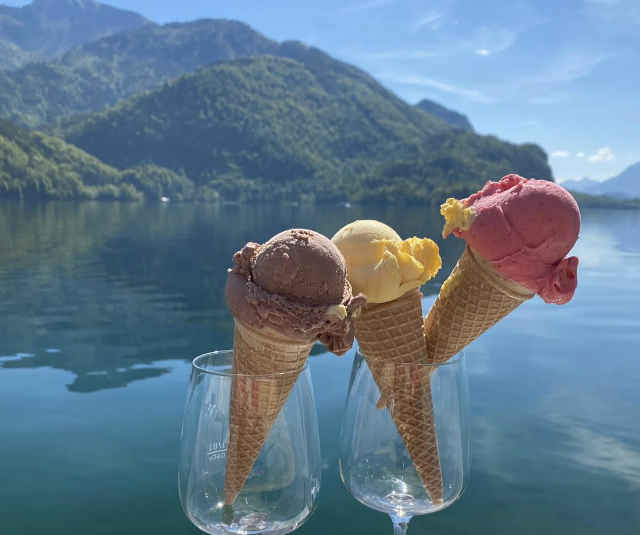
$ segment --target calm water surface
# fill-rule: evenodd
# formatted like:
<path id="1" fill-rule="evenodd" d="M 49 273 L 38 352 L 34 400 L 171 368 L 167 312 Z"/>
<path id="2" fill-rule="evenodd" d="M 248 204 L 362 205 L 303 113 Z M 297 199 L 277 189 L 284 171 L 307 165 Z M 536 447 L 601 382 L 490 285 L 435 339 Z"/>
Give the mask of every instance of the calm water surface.
<path id="1" fill-rule="evenodd" d="M 232 325 L 222 299 L 225 274 L 233 252 L 248 240 L 262 241 L 286 227 L 310 227 L 331 236 L 341 225 L 355 218 L 378 218 L 396 227 L 402 235 L 440 236 L 441 220 L 437 212 L 415 208 L 345 208 L 264 206 L 250 209 L 231 206 L 58 203 L 34 205 L 3 202 L 0 207 L 0 532 L 4 535 L 41 534 L 137 534 L 174 535 L 195 533 L 180 511 L 176 493 L 177 437 L 192 355 L 231 346 Z M 575 254 L 580 255 L 579 288 L 572 302 L 560 308 L 533 298 L 471 345 L 467 353 L 470 388 L 473 447 L 472 482 L 468 492 L 449 510 L 413 521 L 409 533 L 474 534 L 638 534 L 640 528 L 640 212 L 586 211 Z M 360 505 L 344 491 L 336 473 L 337 435 L 354 351 L 339 359 L 316 348 L 311 367 L 318 409 L 325 470 L 318 509 L 298 534 L 353 534 L 392 533 L 387 517 Z M 459 239 L 439 242 L 445 266 L 437 278 L 424 287 L 426 310 L 463 247 Z"/>

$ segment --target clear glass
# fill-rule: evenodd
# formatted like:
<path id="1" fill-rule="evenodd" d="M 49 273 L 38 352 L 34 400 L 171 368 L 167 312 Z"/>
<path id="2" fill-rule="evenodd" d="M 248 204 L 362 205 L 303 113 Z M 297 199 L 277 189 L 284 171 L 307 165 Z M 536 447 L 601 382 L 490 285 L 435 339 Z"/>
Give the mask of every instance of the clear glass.
<path id="1" fill-rule="evenodd" d="M 357 352 L 353 365 L 341 431 L 339 467 L 341 480 L 353 497 L 368 507 L 389 514 L 396 534 L 405 533 L 412 516 L 429 514 L 444 509 L 459 499 L 468 483 L 470 468 L 470 440 L 467 421 L 468 403 L 468 389 L 464 360 L 461 353 L 444 364 L 385 364 L 386 377 L 398 378 L 411 377 L 424 377 L 430 384 L 430 400 L 427 387 L 423 405 L 427 411 L 432 408 L 442 484 L 442 500 L 432 500 L 424 487 L 390 413 L 398 404 L 400 395 L 393 389 L 387 394 L 384 408 L 377 408 L 380 392 L 363 356 Z"/>
<path id="2" fill-rule="evenodd" d="M 202 531 L 211 534 L 282 534 L 291 532 L 300 526 L 314 510 L 320 486 L 321 460 L 315 402 L 309 370 L 306 365 L 300 373 L 273 425 L 242 489 L 232 505 L 224 505 L 225 464 L 229 434 L 229 405 L 232 380 L 233 351 L 218 351 L 196 357 L 193 361 L 180 436 L 180 449 L 178 479 L 179 498 L 184 512 L 191 522 Z M 239 376 L 245 381 L 267 382 L 276 380 L 275 375 L 259 376 Z"/>

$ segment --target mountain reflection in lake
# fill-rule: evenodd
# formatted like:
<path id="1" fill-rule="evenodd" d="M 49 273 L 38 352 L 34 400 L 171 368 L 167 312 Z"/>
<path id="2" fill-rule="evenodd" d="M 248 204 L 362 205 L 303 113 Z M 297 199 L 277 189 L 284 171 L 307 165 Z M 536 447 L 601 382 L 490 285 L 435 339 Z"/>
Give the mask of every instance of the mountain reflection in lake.
<path id="1" fill-rule="evenodd" d="M 212 348 L 231 347 L 232 322 L 223 300 L 224 281 L 233 253 L 249 240 L 261 242 L 287 227 L 313 228 L 330 236 L 350 219 L 375 217 L 390 223 L 404 235 L 422 234 L 438 239 L 441 222 L 437 211 L 418 207 L 389 209 L 306 206 L 231 206 L 179 204 L 59 203 L 38 204 L 2 203 L 0 207 L 0 312 L 4 320 L 0 328 L 4 353 L 15 357 L 3 359 L 0 366 L 10 368 L 47 366 L 72 371 L 78 376 L 68 389 L 78 392 L 124 386 L 131 381 L 154 377 L 166 370 L 153 364 L 166 359 L 185 358 Z M 454 263 L 462 244 L 448 239 L 442 252 L 447 264 Z M 436 293 L 447 265 L 438 279 L 425 287 L 425 293 Z M 46 352 L 49 347 L 61 348 L 57 353 Z"/>

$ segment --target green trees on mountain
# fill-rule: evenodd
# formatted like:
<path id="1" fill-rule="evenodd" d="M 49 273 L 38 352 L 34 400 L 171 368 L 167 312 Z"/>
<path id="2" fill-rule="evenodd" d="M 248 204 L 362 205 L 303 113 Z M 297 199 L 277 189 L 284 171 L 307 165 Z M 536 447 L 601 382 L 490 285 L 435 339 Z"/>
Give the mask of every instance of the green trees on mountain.
<path id="1" fill-rule="evenodd" d="M 516 145 L 450 125 L 452 112 L 443 108 L 436 114 L 408 104 L 359 68 L 336 60 L 322 51 L 295 41 L 279 43 L 269 40 L 241 22 L 218 20 L 203 20 L 185 24 L 149 25 L 84 44 L 52 63 L 30 63 L 14 71 L 0 71 L 0 116 L 13 122 L 0 122 L 0 196 L 76 199 L 156 199 L 166 196 L 176 200 L 239 201 L 261 200 L 396 202 L 405 201 L 438 203 L 449 194 L 466 195 L 486 181 L 514 171 L 529 177 L 552 178 L 545 153 L 534 144 Z M 47 133 L 31 132 L 11 123 L 40 127 Z"/>
<path id="2" fill-rule="evenodd" d="M 187 23 L 173 23 L 164 25 L 146 24 L 134 30 L 117 33 L 72 49 L 59 59 L 48 62 L 32 62 L 10 72 L 0 71 L 0 116 L 22 125 L 36 127 L 52 123 L 72 114 L 95 112 L 134 94 L 154 88 L 164 82 L 214 62 L 254 55 L 276 52 L 279 44 L 266 38 L 242 22 L 223 20 L 200 20 Z"/>
<path id="3" fill-rule="evenodd" d="M 196 193 L 191 182 L 177 173 L 151 165 L 146 165 L 120 171 L 101 162 L 96 158 L 58 138 L 45 135 L 39 132 L 30 132 L 0 119 L 0 198 L 75 199 L 136 200 L 146 197 L 154 199 L 164 195 L 172 195 L 177 199 L 192 199 Z"/>
<path id="4" fill-rule="evenodd" d="M 423 99 L 414 106 L 424 111 L 440 118 L 452 126 L 458 128 L 469 131 L 474 131 L 473 127 L 466 116 L 458 112 L 449 109 L 433 101 L 427 99 Z"/>
<path id="5" fill-rule="evenodd" d="M 61 140 L 35 132 L 31 133 L 3 121 L 0 124 L 0 195 L 31 198 L 36 197 L 67 199 L 76 198 L 97 198 L 107 195 L 114 195 L 115 184 L 119 181 L 119 172 L 78 149 L 67 144 Z"/>
<path id="6" fill-rule="evenodd" d="M 487 180 L 514 171 L 541 178 L 552 177 L 543 151 L 535 145 L 513 145 L 489 136 L 483 136 L 453 128 L 401 101 L 359 70 L 351 72 L 336 60 L 312 63 L 266 56 L 218 64 L 164 85 L 159 89 L 123 102 L 113 108 L 67 123 L 60 131 L 64 138 L 118 169 L 151 162 L 184 174 L 198 186 L 217 192 L 225 199 L 241 201 L 258 199 L 388 201 L 413 200 L 422 202 L 441 197 L 454 190 L 469 191 Z"/>
<path id="7" fill-rule="evenodd" d="M 32 0 L 32 2 L 16 7 L 0 4 L 0 49 L 11 46 L 13 66 L 18 66 L 28 60 L 29 56 L 35 59 L 53 58 L 73 47 L 112 34 L 129 30 L 152 23 L 139 14 L 93 1 L 63 0 Z M 2 68 L 5 58 L 0 58 L 0 68 Z"/>

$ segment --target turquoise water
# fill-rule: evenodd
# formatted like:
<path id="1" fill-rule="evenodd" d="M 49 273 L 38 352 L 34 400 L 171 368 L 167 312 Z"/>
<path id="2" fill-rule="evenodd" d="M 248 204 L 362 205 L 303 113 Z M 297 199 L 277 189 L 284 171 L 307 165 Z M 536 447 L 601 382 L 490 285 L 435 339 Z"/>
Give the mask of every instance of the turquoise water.
<path id="1" fill-rule="evenodd" d="M 181 513 L 176 494 L 177 437 L 192 355 L 231 346 L 231 322 L 222 300 L 225 272 L 233 252 L 248 240 L 261 241 L 290 226 L 310 227 L 329 235 L 353 218 L 377 218 L 395 226 L 402 235 L 420 234 L 438 238 L 441 222 L 437 212 L 415 208 L 262 206 L 250 209 L 233 206 L 74 203 L 25 204 L 4 202 L 0 204 L 0 528 L 1 534 L 186 534 L 195 532 Z M 576 253 L 580 257 L 579 288 L 572 302 L 560 307 L 533 298 L 471 345 L 467 354 L 471 401 L 472 475 L 470 490 L 447 511 L 413 520 L 409 533 L 636 534 L 640 528 L 640 212 L 586 211 Z M 316 347 L 311 365 L 320 424 L 324 469 L 318 509 L 298 533 L 391 533 L 391 524 L 383 514 L 364 508 L 345 492 L 337 476 L 337 437 L 353 353 L 337 358 Z M 444 266 L 438 277 L 424 287 L 426 310 L 463 246 L 452 238 L 440 243 Z"/>

